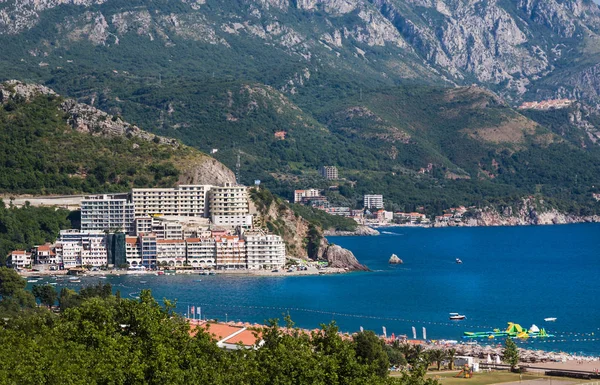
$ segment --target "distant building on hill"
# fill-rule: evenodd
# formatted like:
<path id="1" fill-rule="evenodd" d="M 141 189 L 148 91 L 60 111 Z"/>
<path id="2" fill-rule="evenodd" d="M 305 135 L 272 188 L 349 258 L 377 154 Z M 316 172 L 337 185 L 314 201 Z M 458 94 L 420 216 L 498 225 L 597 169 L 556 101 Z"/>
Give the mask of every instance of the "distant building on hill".
<path id="1" fill-rule="evenodd" d="M 373 208 L 381 209 L 384 207 L 383 196 L 379 194 L 366 194 L 368 195 L 364 195 L 363 204 L 364 202 L 364 207 L 368 209 Z"/>
<path id="2" fill-rule="evenodd" d="M 333 166 L 322 166 L 320 170 L 320 175 L 329 180 L 337 180 L 338 178 L 338 171 L 337 167 Z"/>
<path id="3" fill-rule="evenodd" d="M 316 189 L 308 189 L 306 190 L 295 190 L 294 193 L 294 203 L 300 203 L 305 200 L 310 200 L 310 198 L 321 197 L 320 190 Z"/>

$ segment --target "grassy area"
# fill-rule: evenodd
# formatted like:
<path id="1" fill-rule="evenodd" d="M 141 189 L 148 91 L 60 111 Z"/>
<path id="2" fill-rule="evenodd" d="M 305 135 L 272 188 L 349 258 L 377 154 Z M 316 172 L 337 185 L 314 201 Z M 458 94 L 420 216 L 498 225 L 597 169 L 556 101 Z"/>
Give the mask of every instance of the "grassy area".
<path id="1" fill-rule="evenodd" d="M 447 372 L 442 371 L 438 373 L 428 373 L 426 377 L 429 378 L 435 378 L 443 385 L 484 385 L 505 383 L 512 382 L 519 382 L 519 374 L 513 373 L 506 371 L 488 372 L 476 373 L 471 379 L 453 377 L 458 373 L 457 371 Z M 530 374 L 523 374 L 522 381 L 524 381 L 543 378 L 541 376 Z M 392 376 L 401 375 L 398 373 L 392 373 Z M 573 379 L 566 379 L 560 378 L 562 380 L 573 381 Z M 559 378 L 554 377 L 557 381 Z"/>

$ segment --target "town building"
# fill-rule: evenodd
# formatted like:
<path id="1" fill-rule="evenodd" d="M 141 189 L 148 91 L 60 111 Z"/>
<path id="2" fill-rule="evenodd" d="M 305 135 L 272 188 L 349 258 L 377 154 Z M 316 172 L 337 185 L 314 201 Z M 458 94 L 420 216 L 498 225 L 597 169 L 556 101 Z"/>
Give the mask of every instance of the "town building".
<path id="1" fill-rule="evenodd" d="M 23 250 L 15 250 L 9 254 L 7 262 L 8 266 L 12 268 L 19 269 L 25 268 L 30 266 L 32 262 L 31 253 Z"/>
<path id="2" fill-rule="evenodd" d="M 214 225 L 230 228 L 252 228 L 253 218 L 249 213 L 248 194 L 246 186 L 238 185 L 231 183 L 227 183 L 223 186 L 213 186 L 210 190 L 209 194 L 210 200 L 209 209 L 211 216 L 211 220 Z"/>
<path id="3" fill-rule="evenodd" d="M 133 234 L 134 230 L 134 209 L 133 205 L 129 200 L 126 194 L 121 194 L 117 195 L 102 195 L 86 196 L 81 203 L 81 231 L 111 231 L 118 230 Z"/>
<path id="4" fill-rule="evenodd" d="M 316 189 L 308 189 L 306 190 L 295 190 L 294 193 L 294 203 L 301 203 L 306 200 L 308 200 L 311 198 L 321 197 L 320 190 Z"/>
<path id="5" fill-rule="evenodd" d="M 141 245 L 138 236 L 127 236 L 125 240 L 125 248 L 126 260 L 129 265 L 135 268 L 135 267 L 142 266 Z"/>
<path id="6" fill-rule="evenodd" d="M 157 240 L 155 234 L 149 233 L 151 234 L 143 234 L 139 235 L 139 245 L 140 251 L 141 263 L 145 268 L 149 268 L 153 269 L 156 268 L 157 262 Z"/>
<path id="7" fill-rule="evenodd" d="M 207 268 L 215 266 L 216 256 L 216 243 L 214 238 L 210 237 L 206 237 L 204 238 L 190 238 L 186 239 L 186 254 L 188 263 L 193 267 L 198 267 Z"/>
<path id="8" fill-rule="evenodd" d="M 82 231 L 70 229 L 71 230 L 61 230 L 56 244 L 56 250 L 59 258 L 62 262 L 64 269 L 75 267 L 86 266 L 102 266 L 108 264 L 108 255 L 106 245 L 106 234 L 102 231 Z"/>
<path id="9" fill-rule="evenodd" d="M 280 236 L 269 234 L 259 231 L 246 231 L 243 236 L 246 244 L 247 268 L 252 270 L 263 269 L 274 269 L 281 268 L 285 265 L 286 257 L 286 253 L 285 244 Z"/>
<path id="10" fill-rule="evenodd" d="M 333 166 L 322 166 L 320 170 L 320 175 L 326 179 L 331 180 L 337 180 L 338 178 L 338 171 L 337 167 Z"/>
<path id="11" fill-rule="evenodd" d="M 383 196 L 378 194 L 366 194 L 368 195 L 364 195 L 363 203 L 365 208 L 370 209 L 372 208 L 381 209 L 384 207 Z"/>
<path id="12" fill-rule="evenodd" d="M 208 212 L 207 195 L 212 186 L 208 185 L 180 185 L 174 188 L 136 188 L 132 189 L 131 197 L 135 210 L 135 216 L 138 217 L 148 215 L 158 214 L 176 216 L 189 216 L 208 217 Z"/>
<path id="13" fill-rule="evenodd" d="M 184 239 L 156 239 L 156 261 L 158 266 L 181 267 L 186 265 L 186 244 Z"/>
<path id="14" fill-rule="evenodd" d="M 226 235 L 215 238 L 216 248 L 216 265 L 217 269 L 247 269 L 245 242 L 237 236 L 233 235 Z"/>
<path id="15" fill-rule="evenodd" d="M 55 252 L 49 244 L 34 246 L 32 249 L 32 257 L 35 264 L 52 265 L 59 265 L 60 261 Z"/>

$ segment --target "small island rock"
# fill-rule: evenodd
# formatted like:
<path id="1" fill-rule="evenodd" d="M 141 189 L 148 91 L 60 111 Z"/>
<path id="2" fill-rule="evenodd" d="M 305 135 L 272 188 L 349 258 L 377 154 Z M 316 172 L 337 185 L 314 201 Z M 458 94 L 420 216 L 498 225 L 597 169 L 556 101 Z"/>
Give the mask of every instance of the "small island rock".
<path id="1" fill-rule="evenodd" d="M 390 264 L 403 264 L 403 261 L 396 255 L 394 254 L 393 253 L 388 262 Z"/>

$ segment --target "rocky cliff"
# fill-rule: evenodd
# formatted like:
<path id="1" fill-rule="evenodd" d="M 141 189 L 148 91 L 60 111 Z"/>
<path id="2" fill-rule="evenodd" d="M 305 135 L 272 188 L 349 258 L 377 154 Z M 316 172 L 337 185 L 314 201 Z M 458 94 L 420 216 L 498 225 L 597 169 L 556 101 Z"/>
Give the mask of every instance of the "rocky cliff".
<path id="1" fill-rule="evenodd" d="M 504 226 L 537 225 L 566 224 L 590 222 L 600 222 L 600 216 L 595 215 L 587 216 L 583 216 L 565 213 L 560 211 L 545 204 L 545 202 L 530 197 L 523 199 L 513 206 L 491 207 L 486 207 L 482 209 L 472 209 L 470 213 L 464 218 L 462 222 L 455 223 L 451 223 L 450 226 Z"/>
<path id="2" fill-rule="evenodd" d="M 324 236 L 375 236 L 380 235 L 380 232 L 370 227 L 362 225 L 358 225 L 355 231 L 342 231 L 330 229 L 326 229 L 324 232 Z"/>
<path id="3" fill-rule="evenodd" d="M 286 251 L 288 255 L 298 258 L 328 261 L 332 267 L 354 270 L 369 270 L 358 262 L 352 252 L 335 245 L 330 245 L 323 234 L 323 229 L 313 225 L 300 216 L 295 214 L 288 204 L 265 189 L 251 189 L 250 193 L 251 199 L 250 212 L 259 218 L 257 225 L 281 236 L 286 244 Z"/>

